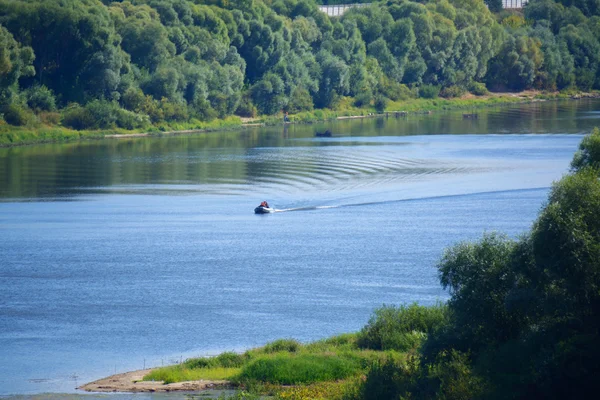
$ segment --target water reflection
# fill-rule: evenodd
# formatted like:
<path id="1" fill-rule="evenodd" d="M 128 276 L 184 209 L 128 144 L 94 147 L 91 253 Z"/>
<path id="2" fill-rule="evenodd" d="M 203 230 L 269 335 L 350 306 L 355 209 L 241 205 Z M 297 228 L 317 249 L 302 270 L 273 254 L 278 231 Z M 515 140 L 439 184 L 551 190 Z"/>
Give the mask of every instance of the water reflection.
<path id="1" fill-rule="evenodd" d="M 413 115 L 397 118 L 392 115 L 387 118 L 349 120 L 307 125 L 286 125 L 226 132 L 146 138 L 76 142 L 65 144 L 51 144 L 0 149 L 0 198 L 9 199 L 43 198 L 48 199 L 70 197 L 88 193 L 113 191 L 144 194 L 171 191 L 175 194 L 202 193 L 237 194 L 265 184 L 289 192 L 333 185 L 348 187 L 364 185 L 372 174 L 386 175 L 385 179 L 441 173 L 452 173 L 455 166 L 420 160 L 403 160 L 398 152 L 367 154 L 360 146 L 406 145 L 402 140 L 364 140 L 377 138 L 440 134 L 586 133 L 600 123 L 599 100 L 578 101 L 544 102 L 476 111 L 478 119 L 462 119 L 462 112 L 435 113 L 430 115 Z M 315 132 L 328 129 L 335 133 L 332 138 L 315 137 Z M 349 151 L 346 147 L 356 147 L 358 151 Z"/>

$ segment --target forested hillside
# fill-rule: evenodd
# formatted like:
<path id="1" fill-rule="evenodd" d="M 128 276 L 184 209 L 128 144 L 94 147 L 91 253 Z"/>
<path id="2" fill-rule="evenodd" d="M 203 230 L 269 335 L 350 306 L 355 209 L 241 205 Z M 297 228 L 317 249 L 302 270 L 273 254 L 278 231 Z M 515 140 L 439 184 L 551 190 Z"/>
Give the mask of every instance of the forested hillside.
<path id="1" fill-rule="evenodd" d="M 483 95 L 487 90 L 560 89 L 570 88 L 585 90 L 600 87 L 600 4 L 595 0 L 570 1 L 534 0 L 520 13 L 491 14 L 482 0 L 387 1 L 348 11 L 342 18 L 330 18 L 318 10 L 316 1 L 282 0 L 0 0 L 0 106 L 5 122 L 13 125 L 58 124 L 77 129 L 117 127 L 132 129 L 165 122 L 207 121 L 232 115 L 247 116 L 337 107 L 341 99 L 350 97 L 354 106 L 385 108 L 387 101 L 419 97 L 456 97 L 466 92 Z"/>

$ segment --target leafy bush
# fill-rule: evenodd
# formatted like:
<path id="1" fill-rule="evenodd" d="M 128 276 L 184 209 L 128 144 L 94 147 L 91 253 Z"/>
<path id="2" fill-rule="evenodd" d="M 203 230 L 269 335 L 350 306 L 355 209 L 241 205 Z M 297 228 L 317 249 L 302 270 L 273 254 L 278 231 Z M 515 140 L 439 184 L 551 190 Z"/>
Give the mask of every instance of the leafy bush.
<path id="1" fill-rule="evenodd" d="M 595 128 L 591 134 L 586 136 L 579 145 L 579 148 L 574 157 L 571 164 L 571 167 L 575 172 L 589 166 L 600 170 L 600 128 Z"/>
<path id="2" fill-rule="evenodd" d="M 362 390 L 363 399 L 368 400 L 391 399 L 406 398 L 399 396 L 410 392 L 416 381 L 417 375 L 417 366 L 414 362 L 407 365 L 402 364 L 391 358 L 374 363 L 366 375 Z"/>
<path id="3" fill-rule="evenodd" d="M 445 98 L 454 98 L 462 96 L 465 92 L 465 89 L 461 87 L 456 85 L 452 85 L 444 88 L 440 91 L 439 96 Z"/>
<path id="4" fill-rule="evenodd" d="M 405 85 L 390 79 L 384 81 L 382 89 L 382 93 L 392 101 L 407 100 L 416 97 L 415 92 L 410 89 Z"/>
<path id="5" fill-rule="evenodd" d="M 287 110 L 291 113 L 296 113 L 304 111 L 312 111 L 314 108 L 313 100 L 309 92 L 304 88 L 298 85 L 292 92 L 287 106 Z"/>
<path id="6" fill-rule="evenodd" d="M 77 130 L 81 130 L 93 128 L 95 124 L 95 120 L 93 116 L 88 109 L 84 108 L 77 104 L 71 105 L 63 111 L 62 122 L 64 126 L 72 128 Z"/>
<path id="7" fill-rule="evenodd" d="M 379 113 L 383 113 L 388 103 L 388 99 L 384 96 L 380 94 L 378 95 L 377 95 L 374 102 L 374 106 L 377 112 Z"/>
<path id="8" fill-rule="evenodd" d="M 235 112 L 236 115 L 243 117 L 252 118 L 256 117 L 258 112 L 256 106 L 253 104 L 251 99 L 247 96 L 243 96 Z"/>
<path id="9" fill-rule="evenodd" d="M 3 109 L 4 120 L 9 124 L 15 126 L 23 126 L 35 124 L 37 121 L 35 115 L 32 114 L 31 111 L 19 105 L 15 104 L 10 104 Z"/>
<path id="10" fill-rule="evenodd" d="M 359 347 L 377 350 L 384 350 L 391 349 L 403 351 L 417 348 L 427 334 L 438 330 L 447 324 L 447 309 L 445 305 L 440 304 L 430 307 L 426 307 L 413 304 L 407 307 L 403 306 L 398 307 L 390 306 L 385 306 L 376 310 L 366 326 L 359 333 L 357 342 Z"/>
<path id="11" fill-rule="evenodd" d="M 366 90 L 359 92 L 355 97 L 354 101 L 354 105 L 358 107 L 369 106 L 370 106 L 370 104 L 373 99 L 373 94 L 371 90 Z"/>
<path id="12" fill-rule="evenodd" d="M 126 129 L 134 129 L 143 127 L 149 125 L 149 120 L 147 116 L 120 108 L 117 103 L 100 100 L 95 100 L 82 107 L 76 104 L 69 107 L 63 112 L 63 125 L 79 130 L 88 129 L 108 129 L 118 127 Z"/>
<path id="13" fill-rule="evenodd" d="M 419 97 L 429 99 L 437 98 L 440 92 L 440 88 L 439 86 L 431 85 L 424 85 L 419 88 Z"/>
<path id="14" fill-rule="evenodd" d="M 56 125 L 60 124 L 61 118 L 61 114 L 57 112 L 41 112 L 38 116 L 42 123 L 48 125 Z"/>
<path id="15" fill-rule="evenodd" d="M 469 86 L 468 91 L 469 89 L 469 92 L 477 96 L 481 96 L 485 95 L 489 93 L 485 84 L 478 82 L 472 82 Z"/>
<path id="16" fill-rule="evenodd" d="M 43 111 L 54 111 L 56 108 L 56 101 L 52 91 L 45 86 L 34 86 L 25 91 L 24 95 L 26 99 L 27 105 L 32 109 L 38 112 Z"/>

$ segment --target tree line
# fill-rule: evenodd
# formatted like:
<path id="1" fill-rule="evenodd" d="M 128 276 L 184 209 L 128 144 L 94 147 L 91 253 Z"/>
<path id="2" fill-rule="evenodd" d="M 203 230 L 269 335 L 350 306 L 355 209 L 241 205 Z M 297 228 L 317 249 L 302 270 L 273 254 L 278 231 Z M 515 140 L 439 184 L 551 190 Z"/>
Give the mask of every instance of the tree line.
<path id="1" fill-rule="evenodd" d="M 597 0 L 532 0 L 522 13 L 504 12 L 493 14 L 481 0 L 387 1 L 349 10 L 341 18 L 330 18 L 319 10 L 315 0 L 0 0 L 0 109 L 6 122 L 19 126 L 40 120 L 79 129 L 117 126 L 129 129 L 166 122 L 204 121 L 235 115 L 275 114 L 283 110 L 293 113 L 321 108 L 335 108 L 343 98 L 351 98 L 355 106 L 385 108 L 386 102 L 419 97 L 456 97 L 465 93 L 484 94 L 489 90 L 570 89 L 587 90 L 600 87 L 600 8 Z"/>

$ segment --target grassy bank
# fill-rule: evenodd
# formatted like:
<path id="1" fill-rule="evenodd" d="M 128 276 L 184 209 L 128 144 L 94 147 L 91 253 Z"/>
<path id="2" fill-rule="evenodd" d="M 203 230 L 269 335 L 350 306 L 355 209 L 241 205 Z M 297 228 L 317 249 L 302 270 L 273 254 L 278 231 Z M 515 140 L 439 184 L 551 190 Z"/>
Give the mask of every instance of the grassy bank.
<path id="1" fill-rule="evenodd" d="M 238 128 L 242 127 L 242 122 L 239 117 L 231 116 L 224 119 L 220 119 L 207 122 L 199 121 L 195 120 L 188 122 L 165 124 L 161 124 L 143 129 L 138 129 L 130 130 L 120 129 L 76 130 L 57 125 L 52 126 L 40 124 L 34 126 L 18 127 L 9 125 L 0 121 L 0 147 L 5 147 L 40 143 L 63 142 L 85 139 L 97 139 L 115 135 L 132 135 L 136 134 L 153 135 L 175 134 L 180 132 L 203 131 L 214 131 Z"/>
<path id="2" fill-rule="evenodd" d="M 243 126 L 242 120 L 234 115 L 223 119 L 219 119 L 207 122 L 197 121 L 164 123 L 142 129 L 127 130 L 121 129 L 79 130 L 70 129 L 59 125 L 50 125 L 39 124 L 34 126 L 20 127 L 12 126 L 0 121 L 0 147 L 52 142 L 61 142 L 85 139 L 95 139 L 115 135 L 130 135 L 134 134 L 155 135 L 185 133 L 200 131 L 213 131 L 238 129 Z M 509 104 L 526 103 L 543 99 L 549 100 L 554 99 L 590 97 L 597 97 L 597 94 L 557 93 L 544 94 L 534 92 L 509 94 L 494 94 L 478 97 L 470 95 L 460 98 L 446 99 L 442 98 L 426 99 L 421 98 L 390 102 L 385 106 L 385 111 L 389 112 L 400 111 L 408 113 L 420 113 L 458 109 L 470 109 Z M 331 120 L 341 117 L 377 115 L 375 107 L 354 107 L 352 98 L 342 98 L 337 104 L 335 109 L 321 109 L 289 115 L 290 123 L 308 123 Z M 270 125 L 281 124 L 283 115 L 257 117 L 252 122 Z"/>
<path id="3" fill-rule="evenodd" d="M 292 339 L 281 339 L 259 348 L 249 350 L 241 354 L 229 352 L 223 353 L 217 357 L 188 359 L 181 364 L 155 369 L 143 379 L 169 383 L 203 379 L 226 380 L 243 391 L 259 396 L 272 396 L 276 399 L 343 399 L 348 400 L 361 398 L 365 376 L 376 366 L 390 363 L 407 369 L 418 352 L 418 348 L 428 334 L 440 328 L 446 322 L 446 306 L 439 304 L 432 307 L 413 305 L 406 307 L 386 307 L 376 310 L 370 321 L 360 332 L 341 335 L 310 343 L 304 344 Z"/>

